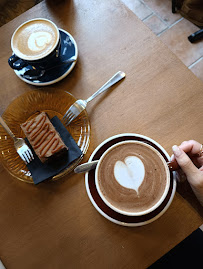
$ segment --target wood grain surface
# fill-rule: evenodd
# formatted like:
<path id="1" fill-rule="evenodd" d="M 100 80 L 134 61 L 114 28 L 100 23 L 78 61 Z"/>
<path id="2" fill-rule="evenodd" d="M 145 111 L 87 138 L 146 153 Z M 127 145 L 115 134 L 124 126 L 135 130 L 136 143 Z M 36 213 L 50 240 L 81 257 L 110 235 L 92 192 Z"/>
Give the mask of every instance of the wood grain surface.
<path id="1" fill-rule="evenodd" d="M 94 148 L 105 139 L 116 134 L 129 132 L 142 134 L 151 137 L 159 143 L 172 155 L 171 146 L 180 143 L 184 140 L 193 139 L 203 142 L 202 114 L 203 84 L 139 19 L 118 0 L 89 0 L 68 0 L 66 1 L 44 1 L 34 7 L 12 21 L 0 28 L 0 63 L 1 67 L 0 78 L 0 113 L 2 114 L 6 108 L 17 96 L 34 89 L 41 92 L 42 88 L 29 85 L 19 79 L 8 65 L 7 60 L 11 54 L 10 39 L 15 28 L 28 19 L 42 17 L 53 20 L 59 27 L 64 29 L 73 35 L 78 45 L 79 53 L 79 59 L 73 71 L 59 83 L 52 85 L 55 90 L 62 89 L 70 92 L 77 98 L 87 98 L 120 69 L 126 73 L 126 79 L 113 87 L 111 91 L 99 97 L 89 104 L 87 108 L 91 125 L 91 144 L 83 161 L 87 161 Z M 202 224 L 202 209 L 190 189 L 179 186 L 172 204 L 163 216 L 154 222 L 145 226 L 134 228 L 123 227 L 112 223 L 100 215 L 92 205 L 87 196 L 84 181 L 84 174 L 72 175 L 51 183 L 43 183 L 37 186 L 23 183 L 11 177 L 0 164 L 0 243 L 0 257 L 6 268 L 10 269 L 63 268 L 146 268 L 167 252 Z"/>

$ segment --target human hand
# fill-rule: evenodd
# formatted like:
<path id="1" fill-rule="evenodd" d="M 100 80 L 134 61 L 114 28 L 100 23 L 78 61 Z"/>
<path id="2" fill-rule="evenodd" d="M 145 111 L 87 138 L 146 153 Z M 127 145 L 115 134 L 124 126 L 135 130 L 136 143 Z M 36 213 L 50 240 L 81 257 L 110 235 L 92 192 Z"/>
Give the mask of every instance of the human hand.
<path id="1" fill-rule="evenodd" d="M 179 147 L 175 145 L 172 148 L 174 154 L 171 159 L 173 160 L 175 159 L 185 174 L 190 185 L 196 196 L 200 202 L 203 207 L 203 149 L 201 144 L 196 141 L 192 140 L 188 140 L 190 141 L 184 141 Z"/>

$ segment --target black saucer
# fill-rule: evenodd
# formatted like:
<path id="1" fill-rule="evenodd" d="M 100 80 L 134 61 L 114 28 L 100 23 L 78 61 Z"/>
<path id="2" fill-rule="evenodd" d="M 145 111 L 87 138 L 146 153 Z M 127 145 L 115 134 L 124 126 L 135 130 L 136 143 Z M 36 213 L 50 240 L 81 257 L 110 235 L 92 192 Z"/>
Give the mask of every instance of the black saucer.
<path id="1" fill-rule="evenodd" d="M 77 60 L 75 62 L 58 66 L 50 70 L 46 71 L 44 75 L 38 79 L 33 80 L 24 78 L 21 74 L 21 71 L 17 70 L 14 70 L 16 74 L 20 79 L 29 84 L 39 86 L 44 86 L 53 84 L 63 79 L 64 78 L 71 72 L 75 65 Z M 78 57 L 78 50 L 76 42 L 72 36 L 72 35 L 60 28 L 59 33 L 60 31 L 61 44 L 59 56 L 59 62 L 65 61 L 73 56 Z"/>

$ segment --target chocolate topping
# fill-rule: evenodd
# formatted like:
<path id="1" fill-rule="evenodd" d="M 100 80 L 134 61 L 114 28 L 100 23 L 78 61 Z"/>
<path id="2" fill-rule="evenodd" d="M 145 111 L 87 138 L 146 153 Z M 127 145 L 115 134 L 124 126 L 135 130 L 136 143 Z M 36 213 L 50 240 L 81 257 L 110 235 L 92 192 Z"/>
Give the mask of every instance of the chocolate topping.
<path id="1" fill-rule="evenodd" d="M 59 152 L 63 149 L 67 149 L 67 148 L 61 139 L 59 135 L 52 124 L 51 123 L 48 117 L 44 111 L 37 116 L 31 120 L 26 122 L 21 125 L 21 127 L 28 139 L 33 148 L 38 156 L 41 160 L 43 162 L 47 160 L 47 158 L 48 158 Z"/>

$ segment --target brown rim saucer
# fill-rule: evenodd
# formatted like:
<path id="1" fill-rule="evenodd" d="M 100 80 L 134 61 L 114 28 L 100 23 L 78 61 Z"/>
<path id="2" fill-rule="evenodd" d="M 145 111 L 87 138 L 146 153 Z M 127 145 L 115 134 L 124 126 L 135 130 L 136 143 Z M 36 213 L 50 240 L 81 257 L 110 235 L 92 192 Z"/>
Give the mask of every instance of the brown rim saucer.
<path id="1" fill-rule="evenodd" d="M 91 170 L 85 175 L 86 181 L 86 188 L 90 199 L 94 206 L 94 202 L 99 210 L 97 211 L 101 211 L 102 215 L 116 223 L 126 226 L 138 226 L 146 224 L 153 221 L 153 220 L 157 219 L 158 215 L 162 215 L 162 211 L 167 208 L 172 199 L 175 192 L 174 188 L 176 188 L 176 183 L 174 179 L 173 173 L 174 172 L 170 171 L 170 185 L 168 193 L 166 197 L 159 207 L 153 211 L 145 215 L 139 216 L 127 216 L 116 212 L 105 204 L 99 195 L 96 188 L 95 181 L 95 170 Z M 117 143 L 128 140 L 134 140 L 143 142 L 148 144 L 154 147 L 157 151 L 161 153 L 161 154 L 168 163 L 169 158 L 162 148 L 157 142 L 153 142 L 153 140 L 144 136 L 136 134 L 120 134 L 104 141 L 93 153 L 91 157 L 91 161 L 98 160 L 101 156 L 108 148 Z"/>

